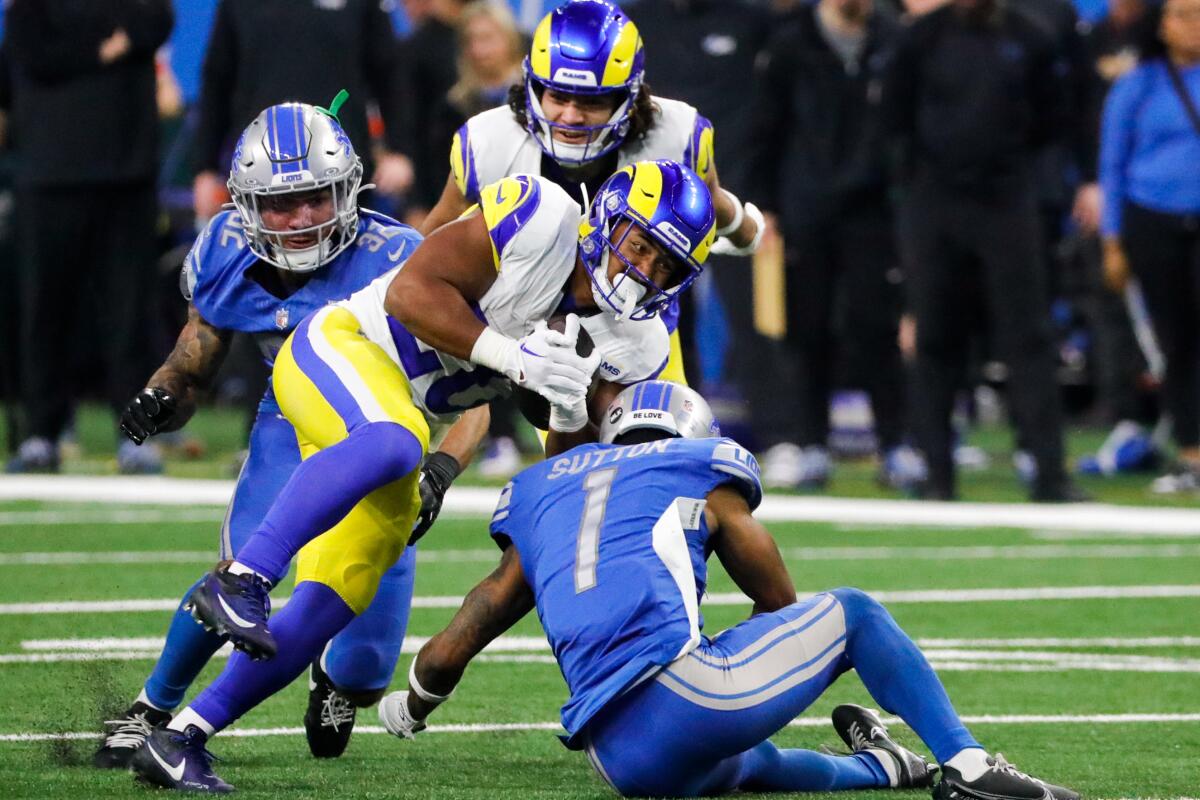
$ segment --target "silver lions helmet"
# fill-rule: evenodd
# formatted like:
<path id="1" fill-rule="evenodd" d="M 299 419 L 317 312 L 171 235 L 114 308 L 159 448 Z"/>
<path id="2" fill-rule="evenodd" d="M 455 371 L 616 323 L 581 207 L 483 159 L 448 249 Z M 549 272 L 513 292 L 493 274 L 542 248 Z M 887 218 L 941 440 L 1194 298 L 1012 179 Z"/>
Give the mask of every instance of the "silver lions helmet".
<path id="1" fill-rule="evenodd" d="M 635 384 L 624 389 L 608 406 L 599 431 L 599 441 L 611 444 L 621 435 L 640 429 L 651 429 L 664 432 L 672 437 L 698 439 L 720 436 L 720 430 L 709 405 L 700 394 L 686 386 L 668 381 L 655 380 Z"/>
<path id="2" fill-rule="evenodd" d="M 349 138 L 333 115 L 305 103 L 284 103 L 265 108 L 245 130 L 237 143 L 232 160 L 228 187 L 246 233 L 248 245 L 257 256 L 279 268 L 295 272 L 309 272 L 332 260 L 356 239 L 358 224 L 358 196 L 364 168 Z M 331 219 L 302 229 L 272 230 L 265 226 L 262 216 L 263 206 L 284 195 L 312 192 L 329 189 L 334 213 Z M 313 242 L 297 247 L 297 242 Z"/>

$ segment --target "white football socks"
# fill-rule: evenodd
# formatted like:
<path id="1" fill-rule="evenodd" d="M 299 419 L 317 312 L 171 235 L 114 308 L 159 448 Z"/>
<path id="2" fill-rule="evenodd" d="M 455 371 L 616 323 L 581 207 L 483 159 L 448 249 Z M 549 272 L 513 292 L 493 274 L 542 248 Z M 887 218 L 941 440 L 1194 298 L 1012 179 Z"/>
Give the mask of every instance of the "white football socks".
<path id="1" fill-rule="evenodd" d="M 958 771 L 964 780 L 968 782 L 973 782 L 983 775 L 990 767 L 987 761 L 988 753 L 983 748 L 965 748 L 959 752 L 945 763 L 945 766 L 951 767 Z"/>
<path id="2" fill-rule="evenodd" d="M 237 561 L 233 561 L 227 569 L 230 574 L 234 575 L 253 574 L 259 577 L 270 586 L 272 582 L 265 576 L 251 568 Z"/>
<path id="3" fill-rule="evenodd" d="M 172 709 L 161 707 L 153 703 L 149 698 L 144 687 L 137 697 L 135 702 L 143 704 L 160 711 L 169 713 Z"/>
<path id="4" fill-rule="evenodd" d="M 208 737 L 214 734 L 215 728 L 189 706 L 174 717 L 167 727 L 172 730 L 184 733 L 189 725 L 193 725 L 201 729 Z"/>

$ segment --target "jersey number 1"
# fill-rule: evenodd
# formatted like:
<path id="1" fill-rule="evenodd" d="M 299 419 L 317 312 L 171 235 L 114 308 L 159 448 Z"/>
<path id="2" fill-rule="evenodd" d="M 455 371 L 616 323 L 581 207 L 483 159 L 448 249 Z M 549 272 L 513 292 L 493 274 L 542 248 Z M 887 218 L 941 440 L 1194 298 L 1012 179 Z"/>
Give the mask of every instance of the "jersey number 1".
<path id="1" fill-rule="evenodd" d="M 597 581 L 596 577 L 600 532 L 606 512 L 611 487 L 617 472 L 616 466 L 588 473 L 584 480 L 583 485 L 587 492 L 577 538 L 576 561 L 574 576 L 576 594 L 595 587 Z"/>

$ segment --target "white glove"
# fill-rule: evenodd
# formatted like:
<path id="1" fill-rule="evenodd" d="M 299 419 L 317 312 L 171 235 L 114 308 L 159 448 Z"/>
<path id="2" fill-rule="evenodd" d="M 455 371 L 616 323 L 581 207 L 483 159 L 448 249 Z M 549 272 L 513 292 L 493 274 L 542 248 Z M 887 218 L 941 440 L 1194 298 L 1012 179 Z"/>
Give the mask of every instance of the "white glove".
<path id="1" fill-rule="evenodd" d="M 587 395 L 565 407 L 554 403 L 550 404 L 549 429 L 561 433 L 573 433 L 582 429 L 589 421 Z"/>
<path id="2" fill-rule="evenodd" d="M 518 341 L 503 335 L 491 328 L 485 328 L 475 343 L 471 355 L 473 362 L 493 369 L 507 376 L 517 385 L 535 391 L 553 404 L 568 406 L 585 396 L 600 361 L 600 354 L 594 350 L 591 356 L 584 358 L 576 355 L 575 346 L 580 324 L 577 316 L 568 314 L 564 333 L 549 329 L 544 321 L 539 322 L 533 331 Z"/>
<path id="3" fill-rule="evenodd" d="M 415 720 L 409 712 L 406 701 L 409 691 L 397 691 L 389 694 L 380 701 L 378 709 L 379 718 L 388 732 L 398 737 L 406 739 L 413 739 L 415 735 L 426 728 L 425 720 Z"/>
<path id="4" fill-rule="evenodd" d="M 758 250 L 765 232 L 765 221 L 761 212 L 753 203 L 747 202 L 744 206 L 744 213 L 756 223 L 756 230 L 753 240 L 748 244 L 742 247 L 736 247 L 727 237 L 722 236 L 715 241 L 710 250 L 710 254 L 737 256 L 750 256 Z"/>

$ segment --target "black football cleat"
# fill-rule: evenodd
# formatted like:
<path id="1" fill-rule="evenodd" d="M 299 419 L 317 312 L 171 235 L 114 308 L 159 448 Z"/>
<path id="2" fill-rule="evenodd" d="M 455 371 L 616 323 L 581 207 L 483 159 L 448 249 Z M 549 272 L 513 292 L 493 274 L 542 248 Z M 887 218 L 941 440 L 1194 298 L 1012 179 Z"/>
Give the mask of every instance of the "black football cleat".
<path id="1" fill-rule="evenodd" d="M 144 743 L 154 728 L 170 721 L 172 715 L 141 702 L 136 702 L 122 715 L 117 719 L 105 721 L 105 738 L 93 757 L 93 766 L 102 769 L 126 769 L 135 753 Z"/>
<path id="2" fill-rule="evenodd" d="M 194 618 L 208 629 L 229 638 L 233 645 L 255 660 L 273 657 L 277 650 L 275 641 L 267 626 L 267 619 L 270 612 L 269 585 L 264 579 L 254 573 L 233 574 L 228 571 L 228 564 L 223 563 L 211 572 L 192 593 L 188 606 Z"/>
<path id="3" fill-rule="evenodd" d="M 1023 773 L 1007 762 L 1000 753 L 986 758 L 990 768 L 974 781 L 967 782 L 955 768 L 943 765 L 942 778 L 932 792 L 933 800 L 1079 800 L 1080 795 L 1071 789 L 1051 784 Z"/>
<path id="4" fill-rule="evenodd" d="M 845 704 L 835 708 L 832 713 L 832 720 L 835 731 L 854 753 L 870 753 L 881 765 L 887 774 L 890 788 L 923 788 L 932 786 L 937 767 L 929 763 L 921 756 L 902 747 L 889 736 L 887 729 L 875 711 L 854 704 Z"/>
<path id="5" fill-rule="evenodd" d="M 180 791 L 219 793 L 229 793 L 235 789 L 213 772 L 212 763 L 216 758 L 205 747 L 207 736 L 201 729 L 190 724 L 184 733 L 163 727 L 155 728 L 147 739 L 145 745 L 135 753 L 129 765 L 137 778 L 144 783 Z"/>
<path id="6" fill-rule="evenodd" d="M 338 692 L 336 687 L 321 667 L 318 659 L 310 667 L 308 706 L 304 720 L 307 741 L 312 755 L 317 758 L 336 758 L 342 755 L 348 745 L 355 722 L 357 709 L 346 696 Z"/>

